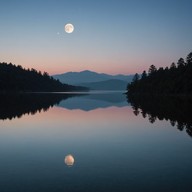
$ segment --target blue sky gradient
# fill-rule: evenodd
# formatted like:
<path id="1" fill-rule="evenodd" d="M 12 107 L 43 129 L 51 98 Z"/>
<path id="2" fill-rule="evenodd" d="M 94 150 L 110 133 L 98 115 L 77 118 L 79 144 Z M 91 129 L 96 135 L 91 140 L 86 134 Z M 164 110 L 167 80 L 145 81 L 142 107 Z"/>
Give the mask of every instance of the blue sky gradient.
<path id="1" fill-rule="evenodd" d="M 93 0 L 16 0 L 0 0 L 0 61 L 10 62 L 21 65 L 26 68 L 36 68 L 37 70 L 46 71 L 51 74 L 61 73 L 69 71 L 80 71 L 85 69 L 114 74 L 122 73 L 126 74 L 139 73 L 148 69 L 151 64 L 164 67 L 169 66 L 171 62 L 176 61 L 181 57 L 185 58 L 188 53 L 192 51 L 192 0 Z M 68 34 L 64 32 L 64 25 L 71 22 L 75 27 L 73 34 Z"/>

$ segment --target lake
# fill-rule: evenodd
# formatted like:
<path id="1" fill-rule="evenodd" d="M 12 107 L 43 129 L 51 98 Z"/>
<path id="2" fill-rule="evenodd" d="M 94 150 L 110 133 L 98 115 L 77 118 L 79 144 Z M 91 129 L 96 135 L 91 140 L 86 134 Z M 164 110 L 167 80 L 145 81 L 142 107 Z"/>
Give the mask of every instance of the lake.
<path id="1" fill-rule="evenodd" d="M 153 107 L 157 105 L 156 109 L 148 108 L 149 103 L 145 102 L 145 106 L 132 100 L 128 102 L 126 96 L 118 92 L 99 92 L 91 94 L 42 94 L 9 96 L 5 95 L 1 96 L 0 105 L 0 192 L 49 192 L 61 191 L 108 192 L 146 192 L 152 191 L 161 192 L 192 192 L 192 146 L 190 114 L 185 114 L 186 106 L 183 113 L 182 108 L 174 104 L 171 107 L 177 106 L 175 110 L 169 107 L 165 109 L 164 105 L 153 104 Z M 173 117 L 174 112 L 178 111 L 183 114 L 183 118 L 179 115 Z M 169 108 L 172 112 L 169 116 Z M 164 109 L 160 109 L 161 105 Z"/>

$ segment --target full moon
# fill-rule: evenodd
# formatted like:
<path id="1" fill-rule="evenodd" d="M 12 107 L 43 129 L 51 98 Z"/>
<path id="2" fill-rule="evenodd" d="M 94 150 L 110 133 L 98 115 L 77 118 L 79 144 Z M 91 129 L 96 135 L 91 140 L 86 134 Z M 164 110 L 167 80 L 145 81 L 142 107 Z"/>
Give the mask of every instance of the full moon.
<path id="1" fill-rule="evenodd" d="M 72 33 L 74 30 L 74 26 L 72 24 L 68 23 L 69 24 L 66 24 L 64 28 L 66 33 Z"/>
<path id="2" fill-rule="evenodd" d="M 73 156 L 70 154 L 66 156 L 64 160 L 65 164 L 68 166 L 73 166 L 74 162 L 75 161 Z"/>

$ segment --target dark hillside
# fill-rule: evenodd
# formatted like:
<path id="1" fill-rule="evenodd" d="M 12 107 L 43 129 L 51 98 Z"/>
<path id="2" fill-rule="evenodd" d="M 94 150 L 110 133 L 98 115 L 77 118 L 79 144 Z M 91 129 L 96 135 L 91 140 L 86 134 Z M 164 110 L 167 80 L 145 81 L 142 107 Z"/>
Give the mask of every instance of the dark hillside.
<path id="1" fill-rule="evenodd" d="M 56 92 L 63 91 L 61 92 L 70 91 L 75 91 L 86 90 L 86 88 L 74 86 L 69 85 L 61 83 L 59 80 L 55 80 L 54 78 L 48 75 L 48 73 L 44 72 L 43 74 L 39 72 L 34 69 L 25 69 L 20 66 L 13 65 L 11 62 L 10 64 L 4 63 L 0 63 L 0 92 Z"/>
<path id="2" fill-rule="evenodd" d="M 147 73 L 144 71 L 140 79 L 138 74 L 135 74 L 133 80 L 127 87 L 128 94 L 137 94 L 141 95 L 145 94 L 160 95 L 191 95 L 192 93 L 192 52 L 190 53 L 189 53 L 185 60 L 182 58 L 180 58 L 177 63 L 178 64 L 172 63 L 169 69 L 168 67 L 164 68 L 166 69 L 162 68 L 157 69 L 154 65 L 151 65 Z"/>

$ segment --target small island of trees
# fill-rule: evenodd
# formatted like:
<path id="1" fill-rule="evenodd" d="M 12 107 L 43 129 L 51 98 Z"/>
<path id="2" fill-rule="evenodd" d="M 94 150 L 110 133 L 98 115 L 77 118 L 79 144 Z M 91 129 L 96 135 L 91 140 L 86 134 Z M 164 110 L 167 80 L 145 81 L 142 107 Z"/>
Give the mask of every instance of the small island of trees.
<path id="1" fill-rule="evenodd" d="M 11 63 L 6 63 L 2 62 L 4 63 L 0 63 L 0 93 L 15 92 L 56 92 L 77 91 L 88 91 L 88 88 L 76 86 L 68 85 L 69 84 L 64 84 L 50 76 L 47 72 L 42 73 L 32 68 L 33 69 L 24 69 L 23 67 L 19 65 L 17 66 Z"/>
<path id="2" fill-rule="evenodd" d="M 192 93 L 192 52 L 187 55 L 186 59 L 180 58 L 176 64 L 173 62 L 169 68 L 167 67 L 165 68 L 161 67 L 157 69 L 154 64 L 149 67 L 148 73 L 145 71 L 140 75 L 136 73 L 133 78 L 132 82 L 128 84 L 127 89 L 127 94 L 130 95 L 191 95 Z"/>

